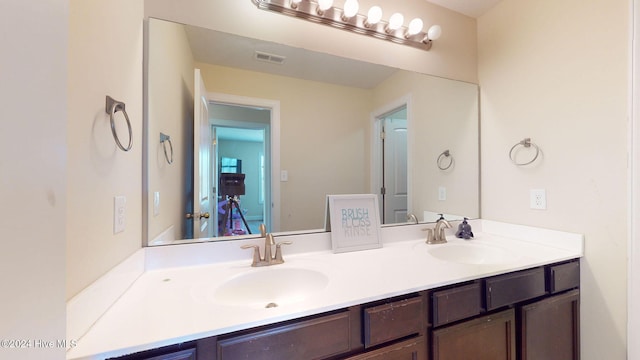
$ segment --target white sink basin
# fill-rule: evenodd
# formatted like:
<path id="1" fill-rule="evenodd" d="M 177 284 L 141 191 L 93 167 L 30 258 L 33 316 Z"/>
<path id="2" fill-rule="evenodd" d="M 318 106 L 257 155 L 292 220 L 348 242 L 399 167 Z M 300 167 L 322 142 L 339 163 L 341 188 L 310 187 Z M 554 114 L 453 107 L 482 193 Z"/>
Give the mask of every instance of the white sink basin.
<path id="1" fill-rule="evenodd" d="M 471 242 L 462 244 L 451 244 L 433 245 L 428 250 L 429 254 L 441 260 L 466 264 L 486 264 L 490 265 L 511 263 L 517 261 L 519 256 L 511 253 L 502 248 L 484 244 L 475 244 Z"/>
<path id="2" fill-rule="evenodd" d="M 272 308 L 302 301 L 327 287 L 329 279 L 325 274 L 319 271 L 301 268 L 284 268 L 271 267 L 267 268 L 258 268 L 231 278 L 215 289 L 211 295 L 210 301 L 226 305 L 256 308 Z"/>

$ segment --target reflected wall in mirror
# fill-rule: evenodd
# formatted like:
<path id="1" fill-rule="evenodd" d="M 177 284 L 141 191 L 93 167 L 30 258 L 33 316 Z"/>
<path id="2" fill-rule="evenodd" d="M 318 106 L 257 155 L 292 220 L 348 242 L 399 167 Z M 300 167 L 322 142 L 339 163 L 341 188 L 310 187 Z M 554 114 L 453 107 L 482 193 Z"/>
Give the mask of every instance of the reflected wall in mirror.
<path id="1" fill-rule="evenodd" d="M 239 212 L 250 222 L 267 222 L 271 232 L 300 231 L 323 228 L 326 195 L 352 193 L 384 193 L 379 202 L 391 206 L 389 196 L 405 196 L 405 204 L 386 216 L 386 223 L 406 222 L 406 212 L 415 214 L 421 221 L 435 221 L 434 214 L 443 213 L 450 217 L 479 218 L 479 129 L 477 85 L 375 65 L 156 19 L 148 19 L 146 63 L 147 71 L 146 128 L 148 152 L 146 163 L 147 214 L 145 220 L 149 245 L 185 242 L 202 223 L 198 220 L 186 220 L 185 213 L 201 215 L 207 212 L 216 220 L 214 235 L 225 235 L 219 223 L 225 215 L 226 198 L 218 196 L 222 157 L 241 160 L 248 194 L 239 196 Z M 209 101 L 220 106 L 242 105 L 246 114 L 232 119 L 215 111 L 209 116 L 213 137 L 211 164 L 211 201 L 208 210 L 194 208 L 194 135 L 194 71 L 200 69 L 210 100 L 220 97 L 247 101 Z M 243 139 L 226 134 L 236 127 L 254 130 L 267 123 L 265 141 Z M 175 153 L 173 164 L 166 163 L 161 142 L 156 139 L 161 131 L 171 137 Z M 262 104 L 275 104 L 277 111 L 269 111 L 269 121 L 256 119 L 251 110 L 269 110 L 271 106 L 248 106 L 252 98 Z M 452 166 L 445 170 L 438 169 L 437 158 L 446 149 L 451 154 Z M 386 165 L 386 185 L 383 179 L 383 163 L 390 149 L 405 147 L 405 156 L 396 158 L 402 151 L 391 152 L 392 165 Z M 380 133 L 391 125 L 397 135 L 396 141 L 384 144 Z M 245 149 L 255 148 L 251 156 L 231 151 L 233 147 Z M 246 232 L 237 214 L 232 224 Z M 224 143 L 225 151 L 215 147 Z M 391 177 L 398 181 L 389 186 Z"/>

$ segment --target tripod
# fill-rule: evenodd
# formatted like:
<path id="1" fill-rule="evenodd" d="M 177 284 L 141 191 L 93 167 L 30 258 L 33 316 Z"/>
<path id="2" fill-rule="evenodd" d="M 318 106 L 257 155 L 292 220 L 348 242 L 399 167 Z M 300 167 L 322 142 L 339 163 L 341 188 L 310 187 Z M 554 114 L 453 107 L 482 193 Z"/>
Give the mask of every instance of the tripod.
<path id="1" fill-rule="evenodd" d="M 232 196 L 227 195 L 227 203 L 225 207 L 225 213 L 222 223 L 226 232 L 227 221 L 228 219 L 229 229 L 233 229 L 233 207 L 235 206 L 249 234 L 252 234 L 248 224 L 239 206 L 237 194 Z"/>

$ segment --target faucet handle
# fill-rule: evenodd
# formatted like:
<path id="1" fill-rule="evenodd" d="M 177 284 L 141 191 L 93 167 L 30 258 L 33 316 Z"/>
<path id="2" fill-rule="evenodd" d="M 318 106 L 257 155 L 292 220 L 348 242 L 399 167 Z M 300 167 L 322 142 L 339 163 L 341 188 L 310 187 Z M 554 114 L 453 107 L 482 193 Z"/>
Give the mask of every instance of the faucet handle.
<path id="1" fill-rule="evenodd" d="M 276 244 L 276 250 L 275 259 L 274 259 L 276 263 L 284 263 L 284 259 L 283 261 L 281 246 L 284 245 L 290 245 L 293 243 L 290 241 L 283 241 Z"/>
<path id="2" fill-rule="evenodd" d="M 425 228 L 421 230 L 427 232 L 426 241 L 424 241 L 428 244 L 430 244 L 434 243 L 434 230 L 431 228 Z"/>
<path id="3" fill-rule="evenodd" d="M 260 250 L 258 245 L 242 245 L 241 248 L 244 249 L 254 249 L 253 254 L 253 258 L 251 266 L 256 267 L 261 260 L 260 254 Z"/>
<path id="4" fill-rule="evenodd" d="M 266 237 L 266 227 L 262 222 L 259 226 L 259 232 L 260 230 L 261 237 Z"/>

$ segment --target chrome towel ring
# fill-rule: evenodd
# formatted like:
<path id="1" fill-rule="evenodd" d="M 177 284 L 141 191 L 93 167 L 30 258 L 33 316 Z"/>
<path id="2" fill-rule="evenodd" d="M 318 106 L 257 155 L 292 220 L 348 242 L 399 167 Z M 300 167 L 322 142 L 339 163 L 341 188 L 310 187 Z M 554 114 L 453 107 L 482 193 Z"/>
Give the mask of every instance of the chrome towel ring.
<path id="1" fill-rule="evenodd" d="M 440 154 L 437 159 L 437 165 L 440 170 L 447 170 L 453 165 L 454 161 L 453 156 L 451 155 L 449 150 L 447 149 Z M 448 158 L 449 159 L 448 163 L 444 160 Z M 443 165 L 443 163 L 445 164 L 447 165 Z"/>
<path id="2" fill-rule="evenodd" d="M 171 137 L 165 134 L 161 133 L 160 134 L 160 143 L 162 144 L 165 158 L 168 164 L 172 164 L 173 162 L 173 157 L 174 153 L 172 143 L 170 138 Z M 168 142 L 170 149 L 170 158 L 167 152 L 167 148 L 166 145 Z"/>
<path id="3" fill-rule="evenodd" d="M 132 137 L 133 139 L 132 129 L 129 117 L 125 110 L 125 105 L 123 102 L 117 101 L 109 96 L 106 96 L 106 104 L 105 109 L 106 113 L 110 115 L 110 123 L 113 136 L 116 143 L 119 148 L 125 152 L 130 150 L 132 146 Z M 128 129 L 129 137 L 129 142 L 126 148 L 121 143 L 116 131 L 115 124 L 115 113 L 119 111 L 122 112 L 125 118 Z"/>
<path id="4" fill-rule="evenodd" d="M 540 148 L 534 143 L 532 143 L 530 138 L 526 138 L 512 146 L 509 153 L 509 156 L 511 160 L 515 165 L 520 166 L 528 165 L 534 162 L 538 157 L 540 153 Z M 520 163 L 516 161 L 515 156 L 514 150 L 520 146 L 527 148 L 533 147 L 535 150 L 535 155 L 530 161 L 526 162 L 520 162 Z"/>

